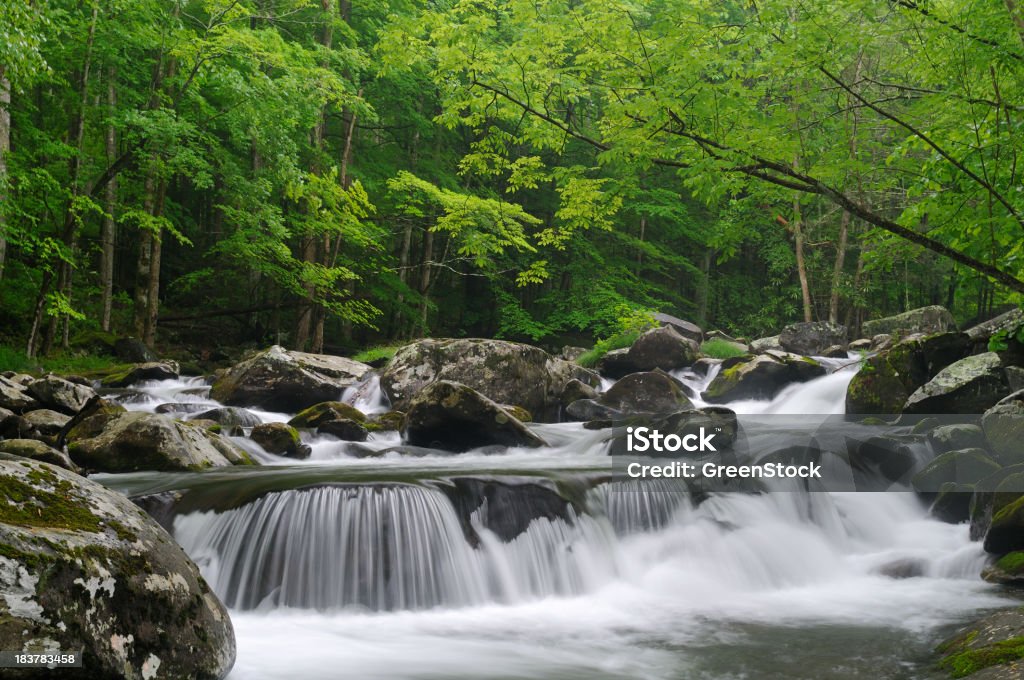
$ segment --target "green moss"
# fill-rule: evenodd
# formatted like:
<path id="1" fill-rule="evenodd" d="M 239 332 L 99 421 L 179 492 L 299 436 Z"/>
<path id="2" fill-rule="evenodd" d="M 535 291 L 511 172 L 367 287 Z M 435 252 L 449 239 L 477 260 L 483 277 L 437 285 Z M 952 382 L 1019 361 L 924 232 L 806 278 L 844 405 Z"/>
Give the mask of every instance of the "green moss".
<path id="1" fill-rule="evenodd" d="M 1015 573 L 1024 571 L 1024 551 L 1017 551 L 1008 554 L 999 559 L 996 563 L 997 568 L 1010 573 Z"/>
<path id="2" fill-rule="evenodd" d="M 388 346 L 378 346 L 363 350 L 351 357 L 355 361 L 368 364 L 377 362 L 390 361 L 403 345 L 390 345 Z"/>
<path id="3" fill-rule="evenodd" d="M 950 672 L 953 678 L 963 678 L 986 668 L 1024 658 L 1024 636 L 1007 639 L 978 649 L 969 649 L 953 654 L 942 660 L 941 666 Z M 963 644 L 969 644 L 969 640 Z"/>
<path id="4" fill-rule="evenodd" d="M 8 544 L 0 544 L 0 557 L 11 559 L 21 564 L 31 571 L 36 571 L 41 562 L 40 557 L 36 554 L 30 553 L 19 550 Z"/>
<path id="5" fill-rule="evenodd" d="M 632 331 L 617 334 L 597 342 L 592 349 L 577 358 L 576 363 L 582 366 L 590 368 L 596 365 L 601 358 L 610 351 L 617 349 L 622 349 L 630 347 L 640 336 L 640 331 Z"/>
<path id="6" fill-rule="evenodd" d="M 321 402 L 301 411 L 288 421 L 288 426 L 297 427 L 313 428 L 327 421 L 339 419 L 349 419 L 359 423 L 364 423 L 367 416 L 352 406 L 339 402 Z"/>
<path id="7" fill-rule="evenodd" d="M 724 359 L 746 355 L 746 350 L 736 344 L 720 338 L 713 338 L 702 343 L 700 347 L 700 352 L 705 356 L 720 359 Z"/>
<path id="8" fill-rule="evenodd" d="M 72 483 L 59 479 L 49 470 L 41 470 L 37 468 L 28 474 L 34 484 L 29 484 L 13 476 L 8 475 L 0 477 L 0 521 L 12 525 L 98 532 L 102 530 L 101 520 L 90 511 L 85 500 L 72 496 Z M 51 484 L 52 492 L 42 488 L 43 483 Z"/>

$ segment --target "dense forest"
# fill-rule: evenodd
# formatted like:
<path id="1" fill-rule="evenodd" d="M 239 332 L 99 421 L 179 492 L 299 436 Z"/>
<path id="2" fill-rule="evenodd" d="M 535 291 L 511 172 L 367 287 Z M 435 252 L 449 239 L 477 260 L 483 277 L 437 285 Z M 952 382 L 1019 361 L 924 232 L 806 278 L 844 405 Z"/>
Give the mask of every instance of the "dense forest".
<path id="1" fill-rule="evenodd" d="M 787 322 L 817 319 L 848 323 L 927 304 L 944 304 L 964 323 L 1020 301 L 1024 286 L 1024 7 L 1013 0 L 851 0 L 821 4 L 804 0 L 438 0 L 34 0 L 0 3 L 0 342 L 32 357 L 89 347 L 97 338 L 134 335 L 150 345 L 180 344 L 212 351 L 226 344 L 274 342 L 299 349 L 343 351 L 427 335 L 501 337 L 549 345 L 582 344 L 625 330 L 652 309 L 749 337 L 771 334 Z"/>

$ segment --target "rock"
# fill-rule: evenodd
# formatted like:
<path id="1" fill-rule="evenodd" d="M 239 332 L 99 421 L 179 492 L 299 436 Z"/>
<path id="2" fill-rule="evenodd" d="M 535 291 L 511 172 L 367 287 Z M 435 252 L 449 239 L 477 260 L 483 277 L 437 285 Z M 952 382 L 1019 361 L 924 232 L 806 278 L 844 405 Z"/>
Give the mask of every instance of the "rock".
<path id="1" fill-rule="evenodd" d="M 999 356 L 991 352 L 964 358 L 943 369 L 927 383 L 910 395 L 902 411 L 909 413 L 958 413 L 963 414 L 982 413 L 1008 394 L 1008 386 Z"/>
<path id="2" fill-rule="evenodd" d="M 820 355 L 827 358 L 833 358 L 844 359 L 848 358 L 849 353 L 847 347 L 836 344 L 838 345 L 833 345 L 823 350 Z"/>
<path id="3" fill-rule="evenodd" d="M 648 371 L 658 369 L 669 371 L 689 366 L 699 357 L 699 346 L 697 342 L 681 335 L 670 326 L 647 330 L 636 340 L 628 350 L 625 359 L 630 368 L 630 373 Z"/>
<path id="4" fill-rule="evenodd" d="M 691 367 L 691 368 L 697 375 L 706 376 L 708 375 L 712 367 L 719 365 L 721 361 L 717 359 L 709 358 L 705 357 L 697 360 Z"/>
<path id="5" fill-rule="evenodd" d="M 1009 527 L 1010 536 L 1000 536 L 998 531 L 989 535 L 993 518 L 996 514 L 1009 505 L 1024 497 L 1024 465 L 1015 465 L 1003 468 L 975 485 L 975 492 L 972 497 L 970 507 L 970 540 L 990 540 L 994 549 L 990 552 L 1001 554 L 1016 548 L 997 549 L 1008 538 L 1011 544 L 1017 539 L 1013 533 L 1013 526 Z"/>
<path id="6" fill-rule="evenodd" d="M 294 428 L 283 423 L 276 422 L 256 425 L 251 431 L 250 438 L 269 453 L 300 459 L 308 458 L 311 452 L 310 448 L 302 444 L 298 431 Z"/>
<path id="7" fill-rule="evenodd" d="M 926 572 L 926 563 L 921 560 L 908 558 L 893 561 L 879 567 L 877 571 L 881 575 L 898 580 L 923 576 Z"/>
<path id="8" fill-rule="evenodd" d="M 722 403 L 739 399 L 771 399 L 784 387 L 794 382 L 803 382 L 825 375 L 826 371 L 819 363 L 811 359 L 781 352 L 770 350 L 766 353 L 753 357 L 746 357 L 735 363 L 723 361 L 723 368 L 710 384 L 703 396 L 704 400 L 710 403 Z"/>
<path id="9" fill-rule="evenodd" d="M 597 399 L 600 404 L 611 409 L 616 413 L 622 415 L 655 414 L 668 414 L 693 408 L 693 404 L 682 389 L 679 383 L 670 376 L 661 372 L 653 371 L 630 374 L 619 380 Z"/>
<path id="10" fill-rule="evenodd" d="M 1018 680 L 1024 676 L 1024 664 L 1020 661 L 1024 656 L 1024 608 L 1010 608 L 991 613 L 962 629 L 938 646 L 937 650 L 943 657 L 938 664 L 955 678 L 968 677 L 972 680 Z"/>
<path id="11" fill-rule="evenodd" d="M 760 354 L 772 350 L 780 351 L 783 349 L 780 343 L 780 336 L 777 335 L 753 340 L 750 344 L 750 351 L 754 354 Z"/>
<path id="12" fill-rule="evenodd" d="M 228 612 L 203 579 L 197 567 L 163 529 L 121 494 L 52 465 L 0 456 L 0 482 L 6 502 L 0 504 L 0 588 L 6 601 L 0 604 L 0 648 L 30 652 L 84 650 L 83 668 L 33 673 L 16 677 L 115 678 L 142 680 L 150 678 L 223 678 L 231 669 L 235 656 L 235 639 Z"/>
<path id="13" fill-rule="evenodd" d="M 88 387 L 85 387 L 52 375 L 48 375 L 29 384 L 26 391 L 44 406 L 68 415 L 73 415 L 82 409 L 91 397 L 96 395 L 95 391 Z"/>
<path id="14" fill-rule="evenodd" d="M 300 428 L 315 428 L 322 424 L 335 420 L 349 419 L 362 424 L 366 420 L 366 416 L 356 408 L 342 402 L 330 401 L 316 404 L 305 409 L 288 421 L 289 426 Z"/>
<path id="15" fill-rule="evenodd" d="M 556 422 L 561 409 L 559 398 L 566 383 L 573 378 L 596 387 L 601 382 L 596 374 L 575 364 L 555 358 L 537 347 L 498 340 L 466 339 L 424 339 L 400 349 L 386 367 L 381 377 L 381 386 L 395 409 L 406 411 L 417 393 L 434 381 L 443 380 L 458 382 L 475 390 L 497 403 L 514 404 L 526 408 L 540 422 Z"/>
<path id="16" fill-rule="evenodd" d="M 779 336 L 779 343 L 783 350 L 804 356 L 819 355 L 827 348 L 836 345 L 845 347 L 848 339 L 846 327 L 841 325 L 828 322 L 802 322 L 787 325 Z"/>
<path id="17" fill-rule="evenodd" d="M 964 357 L 969 348 L 969 342 L 963 333 L 947 333 L 933 336 L 912 336 L 889 348 L 867 358 L 848 386 L 846 401 L 846 411 L 850 414 L 899 414 L 910 396 L 948 365 Z"/>
<path id="18" fill-rule="evenodd" d="M 1024 391 L 1018 391 L 1002 399 L 994 406 L 986 411 L 982 418 L 982 424 L 986 438 L 999 460 L 1006 465 L 1024 463 Z"/>
<path id="19" fill-rule="evenodd" d="M 903 437 L 882 435 L 871 437 L 863 441 L 848 438 L 847 445 L 848 449 L 847 454 L 849 463 L 855 474 L 862 482 L 856 487 L 860 490 L 881 490 L 887 488 L 890 482 L 907 482 L 905 478 L 918 462 L 913 445 L 923 439 L 919 437 Z M 882 482 L 882 489 L 877 489 L 872 486 Z"/>
<path id="20" fill-rule="evenodd" d="M 699 344 L 704 340 L 704 334 L 702 329 L 697 325 L 691 322 L 669 315 L 661 313 L 654 313 L 651 317 L 663 327 L 668 327 L 673 329 L 680 335 Z"/>
<path id="21" fill-rule="evenodd" d="M 368 429 L 362 424 L 350 419 L 337 419 L 319 425 L 317 429 L 318 434 L 330 435 L 344 441 L 366 441 L 368 437 Z"/>
<path id="22" fill-rule="evenodd" d="M 984 541 L 984 549 L 988 552 L 999 555 L 1015 551 L 1024 550 L 1024 494 L 1018 487 L 1015 497 L 1012 492 L 1005 491 L 993 494 L 994 500 L 991 521 L 985 534 Z M 1015 487 L 1021 481 L 1019 477 L 1011 482 Z M 1005 500 L 1013 496 L 1013 500 Z"/>
<path id="23" fill-rule="evenodd" d="M 860 338 L 862 339 L 855 340 L 849 343 L 848 350 L 852 352 L 864 352 L 869 351 L 872 347 L 872 340 L 865 338 Z"/>
<path id="24" fill-rule="evenodd" d="M 593 387 L 576 379 L 572 379 L 566 383 L 560 396 L 560 403 L 563 407 L 567 407 L 573 402 L 585 399 L 594 399 L 598 397 L 598 391 Z"/>
<path id="25" fill-rule="evenodd" d="M 984 569 L 982 573 L 982 579 L 992 583 L 1017 586 L 1024 585 L 1024 551 L 1015 551 L 1002 556 L 999 560 Z"/>
<path id="26" fill-rule="evenodd" d="M 1008 384 L 1011 392 L 1015 392 L 1024 390 L 1024 368 L 1017 366 L 1007 366 L 1005 370 Z"/>
<path id="27" fill-rule="evenodd" d="M 632 365 L 628 358 L 629 348 L 621 348 L 606 352 L 597 362 L 595 368 L 601 375 L 613 378 L 619 378 L 632 372 Z"/>
<path id="28" fill-rule="evenodd" d="M 928 334 L 943 333 L 957 330 L 956 323 L 951 313 L 943 307 L 936 305 L 913 310 L 897 315 L 864 322 L 862 328 L 865 335 L 887 334 L 898 335 L 906 335 L 912 333 L 921 333 Z"/>
<path id="29" fill-rule="evenodd" d="M 133 337 L 118 338 L 114 343 L 113 349 L 116 357 L 124 361 L 134 363 L 153 363 L 159 361 L 159 357 L 143 342 Z"/>
<path id="30" fill-rule="evenodd" d="M 966 333 L 973 343 L 984 345 L 995 334 L 1001 331 L 1010 331 L 1019 327 L 1024 323 L 1024 309 L 1017 308 L 1006 312 L 986 321 L 980 323 L 967 330 Z"/>
<path id="31" fill-rule="evenodd" d="M 175 362 L 153 362 L 149 363 L 137 364 L 125 370 L 110 374 L 101 380 L 101 386 L 109 388 L 126 387 L 144 381 L 154 381 L 176 379 L 179 375 L 179 365 Z"/>
<path id="32" fill-rule="evenodd" d="M 964 423 L 936 427 L 929 432 L 929 440 L 936 453 L 940 454 L 959 449 L 976 448 L 986 448 L 985 436 L 980 426 Z"/>
<path id="33" fill-rule="evenodd" d="M 939 492 L 931 506 L 929 512 L 932 517 L 947 523 L 956 524 L 970 520 L 970 505 L 974 490 L 973 486 L 948 482 L 940 486 Z"/>
<path id="34" fill-rule="evenodd" d="M 47 409 L 40 409 L 23 414 L 22 418 L 31 427 L 33 431 L 41 435 L 48 436 L 54 436 L 58 434 L 70 420 L 70 416 Z"/>
<path id="35" fill-rule="evenodd" d="M 405 413 L 398 411 L 391 411 L 374 416 L 371 420 L 371 424 L 379 431 L 392 431 L 400 429 L 405 417 Z"/>
<path id="36" fill-rule="evenodd" d="M 943 485 L 950 482 L 961 485 L 974 485 L 1000 469 L 1001 465 L 989 458 L 985 449 L 971 448 L 947 452 L 938 456 L 913 477 L 912 484 L 918 492 L 935 493 L 939 492 Z"/>
<path id="37" fill-rule="evenodd" d="M 58 466 L 76 473 L 79 469 L 66 454 L 40 441 L 31 439 L 8 439 L 0 441 L 0 453 L 27 458 Z"/>
<path id="38" fill-rule="evenodd" d="M 139 412 L 128 412 L 114 415 L 98 414 L 77 425 L 69 434 L 69 454 L 74 462 L 89 470 L 107 472 L 126 472 L 144 470 L 159 470 L 170 471 L 197 470 L 235 464 L 254 464 L 245 451 L 220 436 L 158 414 Z"/>
<path id="39" fill-rule="evenodd" d="M 585 349 L 587 348 L 575 346 L 564 346 L 559 354 L 559 358 L 568 361 L 575 361 L 589 350 Z"/>
<path id="40" fill-rule="evenodd" d="M 37 408 L 40 406 L 39 402 L 28 393 L 25 386 L 7 377 L 0 376 L 0 407 L 18 413 Z"/>
<path id="41" fill-rule="evenodd" d="M 279 346 L 274 346 L 235 365 L 215 381 L 211 389 L 211 398 L 227 405 L 242 406 L 255 406 L 274 411 L 295 412 L 321 402 L 340 399 L 345 388 L 358 383 L 372 371 L 370 366 L 342 357 L 312 354 L 286 350 Z"/>
<path id="42" fill-rule="evenodd" d="M 449 498 L 467 539 L 471 545 L 476 546 L 481 542 L 476 527 L 486 528 L 505 543 L 510 542 L 527 530 L 534 520 L 544 519 L 553 521 L 559 519 L 571 524 L 577 515 L 570 503 L 560 495 L 554 486 L 543 483 L 527 482 L 512 483 L 498 480 L 459 477 L 451 479 L 449 484 L 439 487 Z M 484 507 L 486 512 L 477 512 Z"/>
<path id="43" fill-rule="evenodd" d="M 887 333 L 881 333 L 873 336 L 871 340 L 871 349 L 877 351 L 887 349 L 894 344 L 894 339 L 892 335 Z"/>
<path id="44" fill-rule="evenodd" d="M 263 422 L 259 417 L 244 408 L 236 407 L 220 407 L 201 412 L 193 417 L 198 420 L 211 420 L 221 424 L 231 435 L 241 435 L 243 428 L 251 428 L 259 425 Z"/>
<path id="45" fill-rule="evenodd" d="M 155 409 L 155 413 L 166 414 L 196 414 L 210 410 L 211 405 L 207 403 L 189 402 L 170 402 L 158 405 Z"/>
<path id="46" fill-rule="evenodd" d="M 547 445 L 544 441 L 493 401 L 468 386 L 448 380 L 437 380 L 419 391 L 410 404 L 401 433 L 404 443 L 459 452 L 487 445 L 517 446 L 535 448 Z"/>

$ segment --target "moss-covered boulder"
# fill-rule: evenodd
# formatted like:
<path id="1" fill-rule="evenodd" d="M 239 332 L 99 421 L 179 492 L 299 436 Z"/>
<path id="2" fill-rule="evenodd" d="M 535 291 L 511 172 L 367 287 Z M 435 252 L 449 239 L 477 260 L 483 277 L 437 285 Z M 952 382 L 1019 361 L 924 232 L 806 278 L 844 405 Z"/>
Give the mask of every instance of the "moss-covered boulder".
<path id="1" fill-rule="evenodd" d="M 928 434 L 929 442 L 937 453 L 943 453 L 955 450 L 971 448 L 986 448 L 986 442 L 985 434 L 980 426 L 970 423 L 956 423 L 947 425 L 941 425 L 934 428 Z"/>
<path id="2" fill-rule="evenodd" d="M 137 364 L 110 374 L 101 379 L 102 387 L 115 388 L 126 387 L 140 382 L 149 381 L 169 380 L 178 378 L 180 370 L 177 362 L 170 361 L 166 362 L 153 362 Z"/>
<path id="3" fill-rule="evenodd" d="M 243 429 L 255 427 L 262 423 L 261 419 L 253 413 L 241 407 L 220 407 L 199 412 L 192 417 L 196 419 L 211 420 L 222 425 L 225 431 L 233 435 L 241 435 Z"/>
<path id="4" fill-rule="evenodd" d="M 366 426 L 374 431 L 393 431 L 400 430 L 405 417 L 405 413 L 400 411 L 389 411 L 385 413 L 372 416 Z"/>
<path id="5" fill-rule="evenodd" d="M 364 424 L 348 419 L 337 419 L 319 425 L 317 429 L 317 434 L 328 435 L 344 441 L 355 441 L 357 442 L 366 441 L 369 435 L 369 430 Z"/>
<path id="6" fill-rule="evenodd" d="M 1007 465 L 1024 463 L 1024 391 L 1018 391 L 1002 399 L 994 406 L 985 412 L 982 418 L 982 424 L 987 441 L 1001 462 Z"/>
<path id="7" fill-rule="evenodd" d="M 877 354 L 867 358 L 848 386 L 846 401 L 847 414 L 891 414 L 900 413 L 909 396 L 948 365 L 964 357 L 969 349 L 969 341 L 963 333 L 944 333 L 930 336 L 917 335 L 909 337 Z"/>
<path id="8" fill-rule="evenodd" d="M 275 422 L 256 425 L 250 433 L 250 438 L 268 452 L 275 454 L 298 459 L 308 458 L 311 453 L 310 447 L 302 443 L 298 430 L 284 423 Z"/>
<path id="9" fill-rule="evenodd" d="M 976 448 L 946 452 L 938 456 L 913 477 L 912 484 L 917 491 L 927 493 L 938 493 L 946 483 L 962 485 L 974 485 L 1001 469 L 1001 466 L 990 458 L 985 450 Z"/>
<path id="10" fill-rule="evenodd" d="M 958 330 L 955 320 L 950 312 L 942 306 L 934 305 L 908 311 L 900 314 L 864 322 L 862 326 L 863 335 L 870 336 L 881 334 L 899 335 L 903 336 L 916 333 L 930 334 L 950 332 Z"/>
<path id="11" fill-rule="evenodd" d="M 184 551 L 146 514 L 121 495 L 55 466 L 0 454 L 0 592 L 0 649 L 29 652 L 84 651 L 83 667 L 48 671 L 5 671 L 5 677 L 58 677 L 69 680 L 115 679 L 146 680 L 152 678 L 213 680 L 225 677 L 233 665 L 236 652 L 234 634 L 228 613 Z"/>
<path id="12" fill-rule="evenodd" d="M 1005 490 L 996 493 L 993 500 L 992 515 L 984 540 L 984 547 L 986 551 L 998 555 L 1020 550 L 1024 550 L 1024 492 L 1019 492 L 1013 500 L 1008 499 L 1012 492 L 1006 490 L 1006 481 L 1001 486 Z"/>
<path id="13" fill-rule="evenodd" d="M 947 670 L 953 678 L 972 678 L 979 680 L 1019 680 L 1024 674 L 1024 609 L 1014 608 L 993 613 L 963 628 L 940 645 L 937 650 L 941 656 L 940 666 Z"/>
<path id="14" fill-rule="evenodd" d="M 358 383 L 373 370 L 370 366 L 347 358 L 286 350 L 279 346 L 274 346 L 242 361 L 221 375 L 211 387 L 211 397 L 227 405 L 242 406 L 255 406 L 270 410 L 293 413 L 318 403 L 340 399 L 345 389 Z"/>
<path id="15" fill-rule="evenodd" d="M 519 405 L 525 408 L 540 422 L 553 422 L 558 419 L 560 408 L 559 398 L 566 383 L 574 378 L 593 386 L 598 385 L 600 379 L 596 374 L 573 363 L 559 359 L 536 347 L 520 343 L 483 339 L 426 339 L 401 348 L 387 365 L 381 376 L 381 386 L 395 409 L 406 411 L 417 394 L 434 381 L 445 380 L 464 384 L 498 403 Z"/>
<path id="16" fill-rule="evenodd" d="M 316 404 L 301 411 L 288 421 L 289 426 L 300 428 L 315 428 L 322 424 L 334 420 L 347 419 L 362 423 L 368 418 L 363 413 L 351 405 L 335 401 L 329 401 Z"/>
<path id="17" fill-rule="evenodd" d="M 441 380 L 432 383 L 419 392 L 410 404 L 401 433 L 404 441 L 409 444 L 458 452 L 489 445 L 515 446 L 535 448 L 545 446 L 545 442 L 497 403 L 469 387 L 452 381 Z"/>
<path id="18" fill-rule="evenodd" d="M 722 403 L 743 399 L 771 399 L 789 384 L 807 381 L 826 374 L 825 368 L 813 359 L 784 352 L 769 350 L 763 354 L 723 363 L 722 369 L 703 394 L 703 398 L 710 403 Z"/>
<path id="19" fill-rule="evenodd" d="M 1024 585 L 1024 551 L 1016 551 L 1004 555 L 983 570 L 982 577 L 988 582 L 1007 585 Z"/>
<path id="20" fill-rule="evenodd" d="M 683 336 L 670 326 L 664 326 L 645 331 L 634 341 L 618 364 L 622 372 L 612 377 L 620 377 L 628 373 L 650 371 L 657 369 L 671 371 L 689 366 L 699 357 L 700 347 L 696 341 Z"/>
<path id="21" fill-rule="evenodd" d="M 788 352 L 807 356 L 814 355 L 821 355 L 828 347 L 839 346 L 845 349 L 848 339 L 848 332 L 846 327 L 842 325 L 828 322 L 801 322 L 787 325 L 779 335 L 779 343 L 782 349 Z"/>
<path id="22" fill-rule="evenodd" d="M 1000 357 L 996 353 L 988 352 L 983 354 L 966 357 L 944 368 L 933 378 L 910 395 L 903 407 L 905 413 L 942 413 L 981 414 L 1009 394 L 1008 386 Z"/>
<path id="23" fill-rule="evenodd" d="M 254 463 L 249 455 L 241 448 L 221 436 L 162 415 L 139 412 L 128 412 L 113 415 L 96 414 L 71 430 L 68 439 L 69 454 L 75 463 L 91 471 L 116 472 L 127 472 L 143 470 L 198 470 L 214 467 Z"/>
<path id="24" fill-rule="evenodd" d="M 52 375 L 48 375 L 29 384 L 25 390 L 45 407 L 71 416 L 81 410 L 96 393 L 93 389 Z"/>
<path id="25" fill-rule="evenodd" d="M 73 463 L 67 454 L 52 447 L 43 442 L 32 439 L 6 439 L 0 441 L 0 453 L 4 453 L 55 465 L 74 472 L 78 472 L 78 467 Z"/>

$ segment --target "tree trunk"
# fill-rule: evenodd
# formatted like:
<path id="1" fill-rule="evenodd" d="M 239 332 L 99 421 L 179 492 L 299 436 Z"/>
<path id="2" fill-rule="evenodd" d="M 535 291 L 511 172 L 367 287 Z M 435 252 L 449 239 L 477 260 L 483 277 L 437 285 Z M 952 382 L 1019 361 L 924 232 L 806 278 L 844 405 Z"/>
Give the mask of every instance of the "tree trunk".
<path id="1" fill-rule="evenodd" d="M 635 276 L 639 279 L 643 258 L 643 251 L 642 244 L 644 243 L 646 227 L 646 216 L 642 216 L 639 225 L 639 242 L 641 245 L 637 247 L 636 263 Z"/>
<path id="2" fill-rule="evenodd" d="M 839 307 L 841 297 L 840 292 L 848 240 L 848 234 L 850 219 L 850 213 L 844 209 L 840 223 L 840 230 L 832 281 L 829 312 L 829 322 L 838 323 Z"/>
<path id="3" fill-rule="evenodd" d="M 146 345 L 152 347 L 155 343 L 159 306 L 160 279 L 162 260 L 162 235 L 158 232 L 152 236 L 149 274 L 146 293 L 147 305 L 143 341 Z M 166 193 L 166 180 L 159 183 L 157 198 L 153 210 L 153 217 L 160 218 L 163 214 Z"/>
<path id="4" fill-rule="evenodd" d="M 1018 35 L 1023 45 L 1024 43 L 1024 10 L 1018 5 L 1017 0 L 1005 0 L 1005 4 L 1014 23 L 1017 29 Z"/>
<path id="5" fill-rule="evenodd" d="M 433 248 L 434 232 L 427 228 L 424 237 L 424 243 L 420 283 L 419 289 L 421 294 L 420 313 L 420 331 L 421 337 L 425 337 L 428 332 L 428 327 L 427 322 L 428 318 L 429 296 L 429 291 L 431 283 L 431 270 L 433 255 Z"/>
<path id="6" fill-rule="evenodd" d="M 6 203 L 7 157 L 10 147 L 10 124 L 11 86 L 9 81 L 5 76 L 5 67 L 0 64 L 0 281 L 3 278 L 7 246 L 5 209 Z"/>
<path id="7" fill-rule="evenodd" d="M 804 239 L 802 225 L 802 216 L 799 195 L 793 197 L 793 216 L 792 229 L 794 237 L 797 269 L 801 290 L 804 322 L 809 322 L 813 320 L 813 314 L 804 254 Z"/>
<path id="8" fill-rule="evenodd" d="M 101 256 L 100 269 L 101 291 L 101 328 L 108 333 L 111 327 L 111 320 L 116 228 L 114 215 L 117 197 L 117 182 L 116 178 L 108 182 L 105 189 L 105 212 L 101 233 Z M 113 163 L 117 156 L 116 133 L 113 123 L 108 121 L 105 138 L 105 148 L 108 164 Z M 108 115 L 113 117 L 116 107 L 116 69 L 112 67 L 108 70 L 107 97 Z"/>
<path id="9" fill-rule="evenodd" d="M 143 342 L 146 335 L 147 319 L 149 312 L 149 296 L 148 292 L 152 268 L 153 241 L 155 236 L 150 228 L 143 227 L 139 232 L 135 278 L 133 321 L 135 336 Z M 143 208 L 146 214 L 150 215 L 154 214 L 156 202 L 156 184 L 155 171 L 147 168 L 144 185 Z"/>

